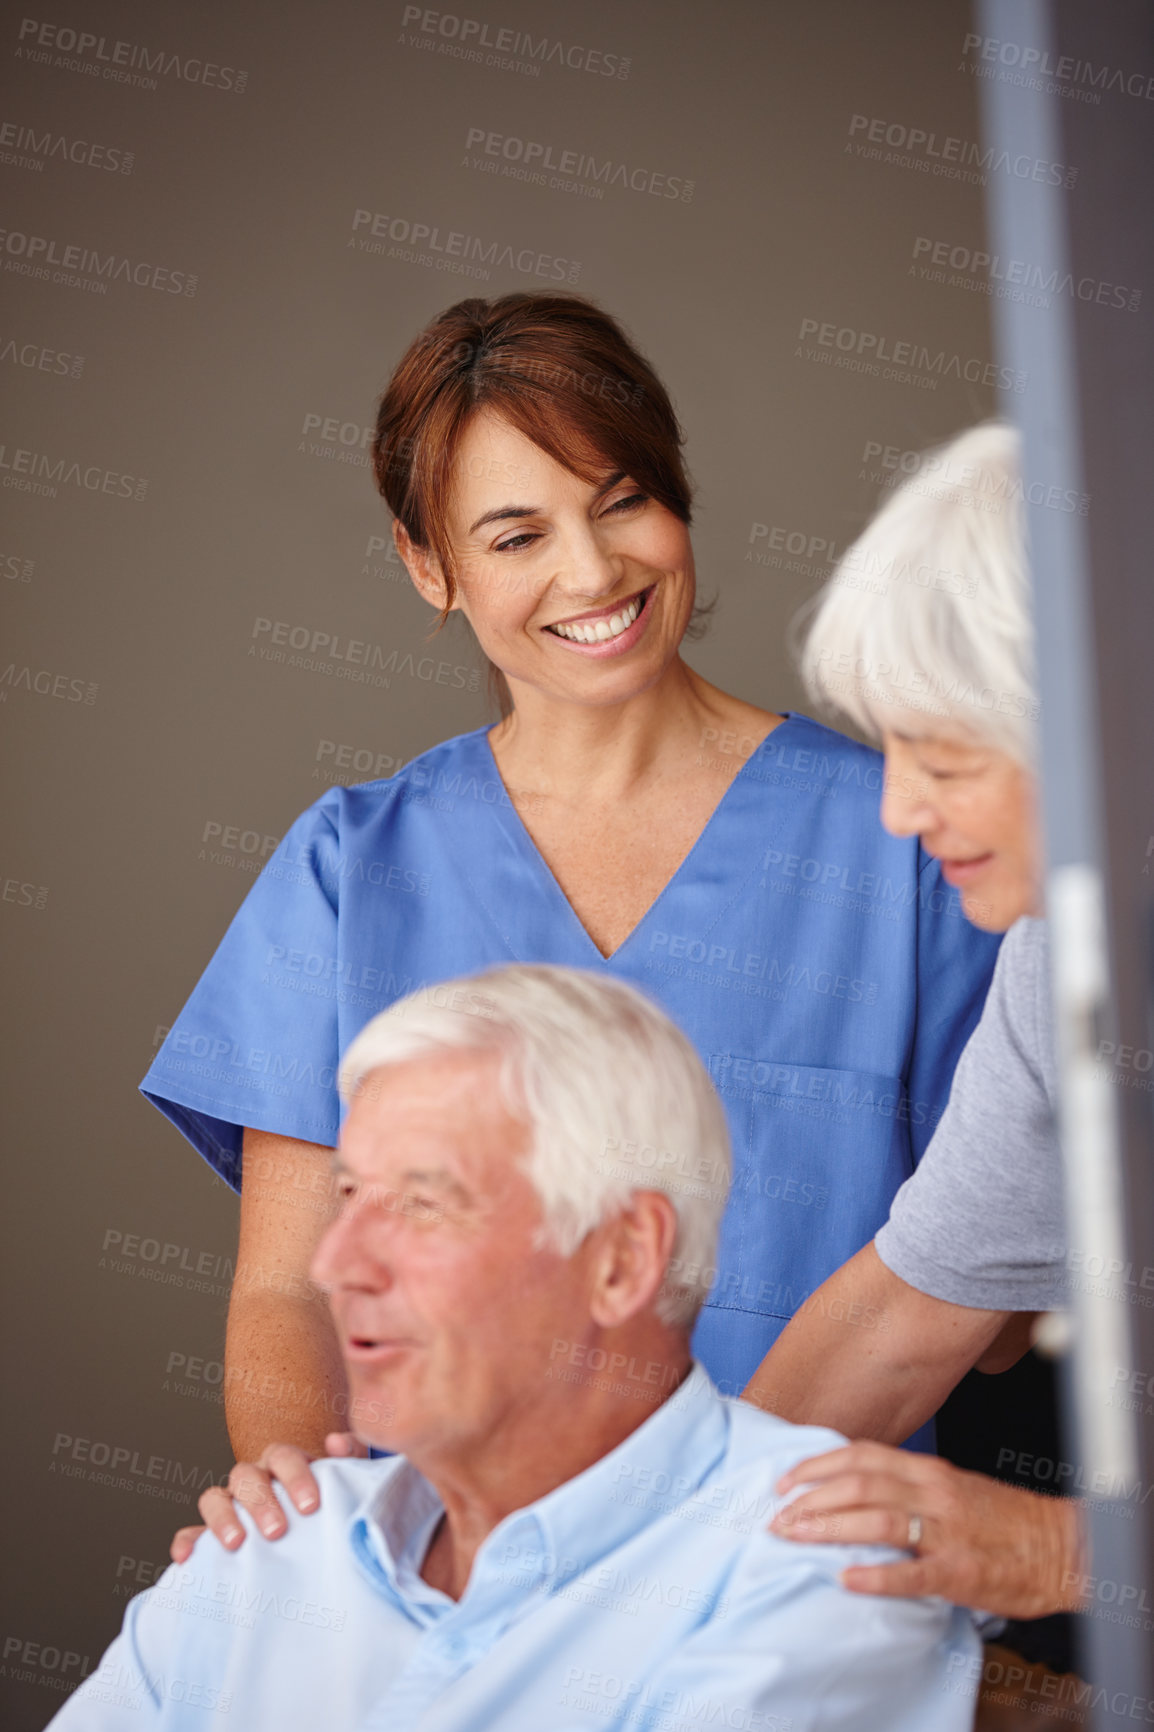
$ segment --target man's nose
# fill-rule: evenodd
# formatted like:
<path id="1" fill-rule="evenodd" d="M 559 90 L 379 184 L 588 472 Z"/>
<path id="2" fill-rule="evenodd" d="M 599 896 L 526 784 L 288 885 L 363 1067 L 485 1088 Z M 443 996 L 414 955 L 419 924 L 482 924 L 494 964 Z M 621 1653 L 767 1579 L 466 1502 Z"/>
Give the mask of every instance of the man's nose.
<path id="1" fill-rule="evenodd" d="M 318 1284 L 330 1288 L 348 1283 L 356 1277 L 365 1259 L 363 1242 L 364 1226 L 362 1212 L 356 1208 L 346 1205 L 341 1212 L 324 1230 L 311 1260 L 309 1277 Z"/>
<path id="2" fill-rule="evenodd" d="M 368 1187 L 363 1194 L 344 1202 L 339 1213 L 324 1230 L 310 1262 L 310 1279 L 319 1285 L 331 1289 L 342 1286 L 353 1286 L 378 1291 L 392 1284 L 391 1249 L 396 1243 L 393 1230 L 397 1222 L 396 1193 Z"/>
<path id="3" fill-rule="evenodd" d="M 345 1218 L 340 1216 L 326 1227 L 315 1249 L 310 1262 L 309 1275 L 312 1281 L 323 1286 L 332 1286 L 337 1284 L 340 1261 L 340 1246 L 344 1236 Z"/>

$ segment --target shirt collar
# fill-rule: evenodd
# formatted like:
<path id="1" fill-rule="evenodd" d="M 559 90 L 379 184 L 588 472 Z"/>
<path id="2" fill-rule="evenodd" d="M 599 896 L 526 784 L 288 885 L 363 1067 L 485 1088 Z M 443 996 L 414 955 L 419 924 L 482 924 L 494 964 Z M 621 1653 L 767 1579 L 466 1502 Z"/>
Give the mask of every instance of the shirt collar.
<path id="1" fill-rule="evenodd" d="M 427 1546 L 443 1512 L 443 1503 L 427 1479 L 402 1456 L 391 1458 L 383 1481 L 367 1496 L 352 1517 L 349 1532 L 354 1557 L 371 1580 L 420 1622 L 430 1622 L 440 1607 L 449 1604 L 447 1597 L 424 1584 L 419 1572 Z"/>
<path id="2" fill-rule="evenodd" d="M 486 1581 L 550 1593 L 599 1561 L 666 1512 L 694 1495 L 725 1452 L 728 1430 L 726 1406 L 702 1366 L 696 1362 L 681 1386 L 615 1449 L 537 1501 L 509 1514 L 488 1536 L 477 1555 L 465 1598 L 472 1599 Z M 351 1519 L 350 1542 L 362 1569 L 418 1622 L 429 1623 L 454 1603 L 422 1581 L 418 1570 L 444 1505 L 430 1483 L 407 1459 L 396 1457 L 387 1478 L 365 1500 Z"/>
<path id="3" fill-rule="evenodd" d="M 728 1428 L 725 1406 L 703 1367 L 695 1363 L 683 1383 L 642 1425 L 605 1456 L 525 1510 L 512 1513 L 489 1537 L 486 1546 L 499 1542 L 500 1551 L 507 1552 L 512 1529 L 530 1519 L 540 1528 L 545 1553 L 538 1570 L 548 1586 L 561 1585 L 628 1541 L 660 1516 L 693 1495 L 725 1452 Z"/>

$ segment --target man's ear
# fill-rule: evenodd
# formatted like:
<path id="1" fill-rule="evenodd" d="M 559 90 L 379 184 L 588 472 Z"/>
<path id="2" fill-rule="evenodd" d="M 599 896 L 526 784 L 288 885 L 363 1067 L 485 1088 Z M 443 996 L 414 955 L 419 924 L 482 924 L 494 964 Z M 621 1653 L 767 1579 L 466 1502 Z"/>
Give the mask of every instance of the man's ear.
<path id="1" fill-rule="evenodd" d="M 394 542 L 399 556 L 404 564 L 414 585 L 423 598 L 440 611 L 446 606 L 447 587 L 440 562 L 431 549 L 417 546 L 399 520 L 394 520 L 393 527 Z M 449 610 L 457 608 L 458 602 L 455 595 Z"/>
<path id="2" fill-rule="evenodd" d="M 654 1302 L 665 1279 L 677 1234 L 678 1218 L 673 1201 L 662 1191 L 644 1190 L 636 1192 L 624 1210 L 605 1225 L 604 1238 L 594 1267 L 594 1286 L 590 1302 L 593 1321 L 607 1329 L 622 1324 Z"/>

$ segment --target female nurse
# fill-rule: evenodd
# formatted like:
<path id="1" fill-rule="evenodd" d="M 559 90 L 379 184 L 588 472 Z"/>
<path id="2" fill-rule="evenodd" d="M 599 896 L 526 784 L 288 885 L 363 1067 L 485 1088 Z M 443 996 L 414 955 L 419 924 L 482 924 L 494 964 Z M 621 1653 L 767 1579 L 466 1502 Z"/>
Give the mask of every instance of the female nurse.
<path id="1" fill-rule="evenodd" d="M 920 1165 L 899 1192 L 882 1230 L 802 1307 L 771 1350 L 746 1394 L 793 1421 L 829 1425 L 860 1441 L 798 1467 L 782 1490 L 807 1482 L 812 1488 L 781 1512 L 776 1530 L 801 1541 L 890 1542 L 915 1554 L 904 1561 L 848 1571 L 846 1585 L 864 1592 L 935 1596 L 1027 1620 L 1079 1605 L 1086 1579 L 1077 1501 L 1030 1492 L 898 1447 L 971 1368 L 1002 1370 L 1026 1349 L 1035 1316 L 1066 1303 L 1068 1255 L 1056 1113 L 1056 1081 L 1035 783 L 1037 706 L 1017 434 L 990 423 L 971 430 L 928 458 L 876 516 L 820 597 L 804 649 L 809 690 L 883 741 L 887 774 L 882 819 L 896 837 L 918 836 L 959 890 L 970 921 L 1006 935 L 982 1017 L 959 1062 L 948 1106 Z M 865 1307 L 883 1322 L 867 1358 L 840 1319 Z M 869 573 L 909 574 L 878 584 Z"/>
<path id="2" fill-rule="evenodd" d="M 337 1064 L 350 1039 L 381 1007 L 416 988 L 513 960 L 566 963 L 624 978 L 654 996 L 694 1039 L 727 1105 L 738 1165 L 712 1294 L 694 1348 L 723 1390 L 740 1391 L 798 1305 L 880 1227 L 944 1108 L 955 1063 L 983 1005 L 998 941 L 973 930 L 916 837 L 888 835 L 877 819 L 880 756 L 800 715 L 765 712 L 706 683 L 679 653 L 696 604 L 689 494 L 674 411 L 655 373 L 608 315 L 577 297 L 519 295 L 455 305 L 431 323 L 404 355 L 381 401 L 374 448 L 376 479 L 394 517 L 397 546 L 417 589 L 440 614 L 463 613 L 508 694 L 502 721 L 433 747 L 389 780 L 331 789 L 295 822 L 248 896 L 154 1062 L 142 1089 L 241 1195 L 239 1246 L 226 1345 L 226 1412 L 236 1456 L 255 1458 L 276 1438 L 318 1455 L 326 1433 L 351 1427 L 333 1332 L 306 1270 L 334 1202 L 328 1168 L 338 1129 Z"/>

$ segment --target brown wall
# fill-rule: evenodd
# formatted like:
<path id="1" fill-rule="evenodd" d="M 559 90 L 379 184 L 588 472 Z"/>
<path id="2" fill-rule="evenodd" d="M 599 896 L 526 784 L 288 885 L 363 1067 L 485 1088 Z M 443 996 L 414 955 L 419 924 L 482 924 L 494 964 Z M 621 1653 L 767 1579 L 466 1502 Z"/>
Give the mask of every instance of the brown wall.
<path id="1" fill-rule="evenodd" d="M 982 172 L 962 162 L 978 135 L 967 9 L 959 0 L 569 0 L 487 0 L 419 15 L 396 1 L 71 0 L 0 26 L 3 315 L 0 723 L 6 737 L 2 887 L 8 1119 L 8 1472 L 16 1483 L 4 1529 L 13 1593 L 5 1614 L 0 1717 L 13 1728 L 38 1728 L 104 1646 L 204 1480 L 229 1466 L 218 1383 L 237 1201 L 135 1090 L 141 1074 L 249 886 L 263 846 L 325 787 L 324 741 L 372 754 L 340 779 L 364 780 L 486 717 L 479 652 L 454 630 L 433 646 L 460 686 L 424 678 L 428 614 L 379 544 L 388 527 L 358 440 L 395 358 L 423 321 L 453 299 L 559 282 L 526 269 L 542 255 L 623 320 L 668 380 L 684 423 L 701 500 L 695 541 L 704 592 L 721 598 L 709 637 L 688 652 L 701 671 L 752 701 L 805 708 L 782 638 L 789 619 L 872 509 L 884 470 L 870 448 L 916 449 L 1014 399 L 993 385 L 986 282 L 968 254 L 983 247 Z M 260 657 L 262 620 L 376 644 L 392 670 L 377 688 Z M 506 158 L 469 145 L 470 130 L 622 164 L 635 185 L 580 180 L 575 192 L 503 175 Z M 394 240 L 369 253 L 358 211 L 511 249 L 483 278 L 436 268 L 447 255 Z M 447 53 L 464 18 L 560 51 L 513 67 Z M 899 379 L 868 358 L 882 343 L 923 349 Z M 928 242 L 955 248 L 956 281 L 924 275 Z"/>

